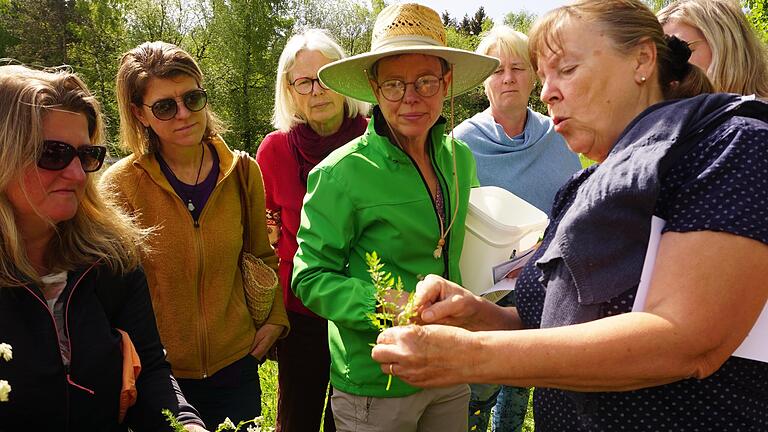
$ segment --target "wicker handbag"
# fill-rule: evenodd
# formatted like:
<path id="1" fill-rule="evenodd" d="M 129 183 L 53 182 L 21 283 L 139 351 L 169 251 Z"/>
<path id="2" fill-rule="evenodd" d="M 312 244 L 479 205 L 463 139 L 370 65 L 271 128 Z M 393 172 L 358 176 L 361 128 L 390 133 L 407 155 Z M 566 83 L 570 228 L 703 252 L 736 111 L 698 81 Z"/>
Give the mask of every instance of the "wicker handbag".
<path id="1" fill-rule="evenodd" d="M 259 258 L 250 253 L 253 249 L 251 241 L 250 207 L 247 187 L 250 158 L 245 152 L 238 152 L 239 157 L 236 168 L 240 184 L 240 196 L 242 213 L 243 235 L 243 247 L 240 257 L 240 268 L 243 280 L 243 287 L 247 306 L 250 314 L 257 328 L 265 322 L 271 310 L 278 283 L 278 278 L 274 270 L 268 266 Z"/>

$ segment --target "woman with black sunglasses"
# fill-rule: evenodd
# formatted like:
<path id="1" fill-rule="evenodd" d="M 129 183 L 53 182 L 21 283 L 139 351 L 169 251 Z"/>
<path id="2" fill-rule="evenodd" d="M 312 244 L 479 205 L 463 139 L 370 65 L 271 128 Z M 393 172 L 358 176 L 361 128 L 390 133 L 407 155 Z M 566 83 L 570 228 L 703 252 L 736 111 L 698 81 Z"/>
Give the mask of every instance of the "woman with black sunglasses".
<path id="1" fill-rule="evenodd" d="M 288 324 L 281 296 L 277 294 L 266 323 L 257 328 L 247 309 L 239 264 L 243 241 L 243 226 L 250 226 L 251 252 L 277 272 L 277 259 L 267 237 L 263 188 L 260 171 L 254 160 L 248 159 L 247 191 L 241 190 L 237 167 L 239 158 L 218 135 L 224 128 L 207 105 L 207 96 L 202 86 L 202 73 L 194 59 L 182 49 L 164 42 L 147 42 L 123 54 L 117 77 L 117 90 L 120 119 L 121 146 L 133 153 L 106 171 L 101 184 L 121 197 L 122 204 L 146 227 L 156 227 L 150 242 L 152 253 L 142 256 L 160 332 L 174 373 L 188 398 L 198 409 L 206 424 L 215 426 L 228 417 L 236 423 L 259 416 L 261 407 L 258 365 L 274 342 L 287 332 Z M 241 193 L 247 193 L 251 204 L 245 213 L 241 208 Z M 250 220 L 243 224 L 243 214 Z"/>
<path id="2" fill-rule="evenodd" d="M 11 345 L 14 356 L 0 363 L 0 377 L 12 386 L 8 401 L 0 403 L 0 430 L 82 430 L 93 431 L 170 430 L 161 410 L 169 408 L 190 431 L 204 430 L 195 410 L 186 403 L 166 361 L 154 318 L 145 276 L 138 264 L 147 231 L 137 227 L 129 216 L 100 196 L 90 173 L 100 170 L 107 150 L 99 144 L 104 136 L 100 108 L 79 77 L 67 72 L 48 73 L 19 66 L 0 66 L 0 164 L 4 167 L 0 176 L 0 341 Z"/>

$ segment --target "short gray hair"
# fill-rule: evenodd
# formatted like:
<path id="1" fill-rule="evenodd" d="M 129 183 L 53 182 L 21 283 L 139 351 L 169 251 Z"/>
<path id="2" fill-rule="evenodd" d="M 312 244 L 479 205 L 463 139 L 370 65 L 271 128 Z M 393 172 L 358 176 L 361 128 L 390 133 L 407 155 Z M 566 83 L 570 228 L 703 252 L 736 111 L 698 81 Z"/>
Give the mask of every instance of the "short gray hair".
<path id="1" fill-rule="evenodd" d="M 279 59 L 275 89 L 274 111 L 272 121 L 273 125 L 279 130 L 286 132 L 298 124 L 306 123 L 306 119 L 302 118 L 289 92 L 288 73 L 294 66 L 298 53 L 302 51 L 318 51 L 331 61 L 339 60 L 348 57 L 344 51 L 324 29 L 309 29 L 291 37 L 283 50 Z M 351 118 L 368 112 L 370 105 L 366 103 L 344 96 L 347 116 Z"/>

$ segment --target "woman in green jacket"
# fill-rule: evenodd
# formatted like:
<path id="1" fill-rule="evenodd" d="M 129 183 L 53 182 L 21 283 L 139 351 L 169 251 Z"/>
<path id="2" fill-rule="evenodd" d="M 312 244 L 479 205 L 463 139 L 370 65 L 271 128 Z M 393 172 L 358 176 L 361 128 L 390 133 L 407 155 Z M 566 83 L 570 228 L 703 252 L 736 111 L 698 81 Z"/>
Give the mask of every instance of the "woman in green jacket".
<path id="1" fill-rule="evenodd" d="M 381 10 L 374 28 L 371 52 L 330 63 L 318 72 L 323 84 L 341 94 L 376 104 L 366 133 L 332 153 L 309 174 L 291 286 L 305 305 L 329 321 L 329 339 L 332 361 L 333 409 L 337 430 L 414 431 L 466 431 L 469 386 L 463 385 L 440 389 L 423 390 L 394 379 L 391 384 L 369 355 L 378 332 L 368 316 L 376 310 L 375 289 L 367 270 L 366 253 L 376 252 L 385 264 L 385 270 L 402 279 L 406 289 L 411 292 L 420 278 L 432 272 L 460 282 L 459 266 L 470 187 L 477 185 L 473 156 L 467 146 L 444 135 L 446 121 L 440 115 L 444 97 L 474 88 L 499 65 L 496 59 L 445 46 L 445 32 L 437 12 L 417 4 L 397 4 Z"/>

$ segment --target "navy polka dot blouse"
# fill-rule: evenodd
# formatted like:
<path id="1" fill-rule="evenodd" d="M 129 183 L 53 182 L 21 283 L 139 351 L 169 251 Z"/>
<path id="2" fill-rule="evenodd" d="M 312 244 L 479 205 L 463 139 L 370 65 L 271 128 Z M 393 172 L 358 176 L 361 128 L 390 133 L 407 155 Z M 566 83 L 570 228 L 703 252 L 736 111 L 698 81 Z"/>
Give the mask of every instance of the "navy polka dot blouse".
<path id="1" fill-rule="evenodd" d="M 768 364 L 731 356 L 716 373 L 703 380 L 689 379 L 662 386 L 624 392 L 582 393 L 565 392 L 557 389 L 537 388 L 535 393 L 534 412 L 537 432 L 566 431 L 768 431 Z M 734 117 L 723 124 L 690 152 L 663 179 L 655 214 L 667 221 L 664 231 L 686 232 L 707 230 L 725 232 L 750 238 L 768 244 L 768 128 L 765 123 L 750 118 Z M 544 242 L 517 281 L 516 300 L 519 314 L 526 328 L 539 328 L 545 296 L 544 286 L 538 281 L 541 274 L 533 264 L 545 251 L 564 212 L 572 203 L 578 188 L 595 168 L 591 167 L 574 177 L 559 193 L 556 199 L 553 221 L 545 234 Z M 631 312 L 637 286 L 602 305 L 601 317 Z M 729 316 L 713 317 L 727 325 Z"/>

